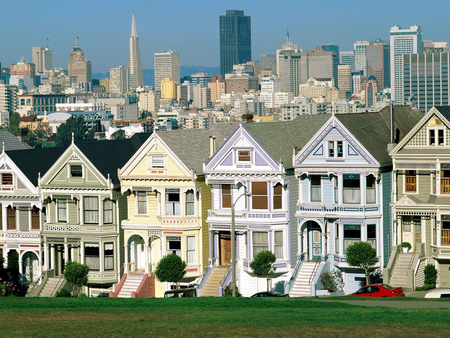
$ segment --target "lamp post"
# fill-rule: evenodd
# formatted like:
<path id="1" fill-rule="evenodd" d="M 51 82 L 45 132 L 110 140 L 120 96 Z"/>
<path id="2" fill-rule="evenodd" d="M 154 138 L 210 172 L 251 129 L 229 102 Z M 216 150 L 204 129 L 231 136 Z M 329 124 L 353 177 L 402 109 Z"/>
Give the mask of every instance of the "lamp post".
<path id="1" fill-rule="evenodd" d="M 251 196 L 251 193 L 247 192 L 247 190 L 245 186 L 244 186 L 240 183 L 238 183 L 238 190 L 242 185 L 244 188 L 244 193 L 238 196 L 236 200 L 232 203 L 231 210 L 231 252 L 232 256 L 231 260 L 232 270 L 232 279 L 231 283 L 232 291 L 232 297 L 236 297 L 236 256 L 235 233 L 235 206 L 239 199 L 243 196 L 247 196 L 247 197 Z"/>

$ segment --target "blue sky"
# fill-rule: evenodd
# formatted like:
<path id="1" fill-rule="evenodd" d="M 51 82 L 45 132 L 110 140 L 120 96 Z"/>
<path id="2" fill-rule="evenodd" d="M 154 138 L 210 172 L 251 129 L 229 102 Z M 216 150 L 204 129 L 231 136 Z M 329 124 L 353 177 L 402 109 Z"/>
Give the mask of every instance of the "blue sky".
<path id="1" fill-rule="evenodd" d="M 447 23 L 450 4 L 449 0 L 409 1 L 320 0 L 308 1 L 302 0 L 286 1 L 264 0 L 254 1 L 244 0 L 238 1 L 192 0 L 188 1 L 162 0 L 130 0 L 126 1 L 110 0 L 79 0 L 75 1 L 59 0 L 0 0 L 0 61 L 3 67 L 8 67 L 24 56 L 26 61 L 31 61 L 31 47 L 48 44 L 54 55 L 54 66 L 67 68 L 70 50 L 75 46 L 76 36 L 80 37 L 79 46 L 84 50 L 86 58 L 92 61 L 93 72 L 107 72 L 109 68 L 127 64 L 127 57 L 132 13 L 135 13 L 143 68 L 153 68 L 153 56 L 155 52 L 165 52 L 170 47 L 180 53 L 182 66 L 219 66 L 219 15 L 225 14 L 227 9 L 241 9 L 252 18 L 252 58 L 259 61 L 261 54 L 273 54 L 280 43 L 286 39 L 286 29 L 290 30 L 291 39 L 306 51 L 320 44 L 332 43 L 340 45 L 340 50 L 351 50 L 354 41 L 372 39 L 379 37 L 388 39 L 390 27 L 397 25 L 405 27 L 415 24 L 422 26 L 423 38 L 438 41 L 450 41 L 450 28 Z"/>

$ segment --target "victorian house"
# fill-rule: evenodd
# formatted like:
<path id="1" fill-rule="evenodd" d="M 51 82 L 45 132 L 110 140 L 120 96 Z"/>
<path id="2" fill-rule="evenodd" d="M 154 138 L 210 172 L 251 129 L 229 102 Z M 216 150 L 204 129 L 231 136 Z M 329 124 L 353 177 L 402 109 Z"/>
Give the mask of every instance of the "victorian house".
<path id="1" fill-rule="evenodd" d="M 392 129 L 389 107 L 375 113 L 333 115 L 324 122 L 313 117 L 303 122 L 297 132 L 314 131 L 314 135 L 304 144 L 299 144 L 300 149 L 294 156 L 295 175 L 299 182 L 299 189 L 296 215 L 297 219 L 298 259 L 293 275 L 291 294 L 300 296 L 315 295 L 315 289 L 321 287 L 319 277 L 322 272 L 338 269 L 342 272 L 346 294 L 357 290 L 364 279 L 364 271 L 348 264 L 346 258 L 346 251 L 349 245 L 359 241 L 369 242 L 376 250 L 378 259 L 375 268 L 387 267 L 391 246 L 394 242 L 391 230 L 392 221 L 390 203 L 392 199 L 392 165 L 388 150 L 388 144 L 398 142 L 411 130 L 422 115 L 419 111 L 413 110 L 409 107 L 396 107 L 393 119 L 394 125 Z"/>
<path id="2" fill-rule="evenodd" d="M 437 282 L 439 287 L 450 287 L 450 106 L 437 106 L 430 109 L 399 144 L 391 152 L 394 174 L 394 200 L 392 204 L 394 213 L 393 245 L 395 245 L 391 259 L 392 263 L 386 273 L 391 283 L 412 289 L 424 284 L 424 275 L 423 271 L 426 264 L 434 264 L 438 271 L 438 278 Z M 409 243 L 412 248 L 409 253 L 402 253 L 400 246 L 405 242 Z"/>

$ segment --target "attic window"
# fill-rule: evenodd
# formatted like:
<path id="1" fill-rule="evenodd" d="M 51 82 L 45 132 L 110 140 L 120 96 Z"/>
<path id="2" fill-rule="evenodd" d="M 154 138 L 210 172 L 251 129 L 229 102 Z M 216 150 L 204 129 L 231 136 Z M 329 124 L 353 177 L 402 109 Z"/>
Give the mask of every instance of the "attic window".
<path id="1" fill-rule="evenodd" d="M 430 128 L 429 131 L 429 145 L 433 146 L 436 145 L 442 146 L 445 145 L 444 129 L 438 128 Z"/>
<path id="2" fill-rule="evenodd" d="M 251 160 L 250 154 L 250 150 L 239 150 L 238 153 L 238 161 L 243 162 L 250 162 Z"/>
<path id="3" fill-rule="evenodd" d="M 2 173 L 1 175 L 1 179 L 2 185 L 12 185 L 13 183 L 13 175 L 10 173 Z"/>
<path id="4" fill-rule="evenodd" d="M 154 168 L 164 168 L 164 156 L 152 156 L 151 159 L 151 167 Z"/>
<path id="5" fill-rule="evenodd" d="M 71 165 L 70 168 L 71 177 L 82 177 L 83 172 L 82 171 L 82 166 L 80 165 Z"/>

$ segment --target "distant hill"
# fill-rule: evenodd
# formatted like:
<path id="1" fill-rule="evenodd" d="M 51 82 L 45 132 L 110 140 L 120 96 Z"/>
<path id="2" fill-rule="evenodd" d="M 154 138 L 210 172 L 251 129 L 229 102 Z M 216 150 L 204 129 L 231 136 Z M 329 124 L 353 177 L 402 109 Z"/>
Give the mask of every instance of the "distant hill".
<path id="1" fill-rule="evenodd" d="M 180 71 L 181 79 L 182 77 L 202 72 L 206 73 L 211 76 L 216 75 L 220 73 L 220 67 L 214 67 L 192 66 L 181 66 Z M 145 85 L 149 85 L 154 86 L 154 69 L 143 69 L 144 81 Z M 103 79 L 110 76 L 109 72 L 105 73 L 92 73 L 93 79 Z"/>

